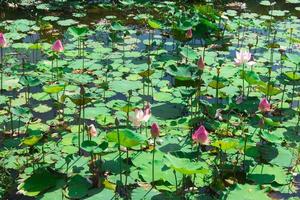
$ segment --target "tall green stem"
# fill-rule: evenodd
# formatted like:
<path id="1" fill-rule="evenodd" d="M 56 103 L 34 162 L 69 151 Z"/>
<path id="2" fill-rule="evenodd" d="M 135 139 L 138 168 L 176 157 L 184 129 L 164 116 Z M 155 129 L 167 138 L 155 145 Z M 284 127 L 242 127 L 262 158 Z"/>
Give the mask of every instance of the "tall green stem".
<path id="1" fill-rule="evenodd" d="M 245 64 L 243 64 L 242 68 L 243 74 L 242 87 L 242 97 L 246 96 L 245 95 L 245 91 L 244 93 L 245 89 L 245 76 L 244 78 L 245 74 Z"/>
<path id="2" fill-rule="evenodd" d="M 154 164 L 155 152 L 156 142 L 156 138 L 154 138 L 154 144 L 152 154 L 152 184 L 154 184 Z"/>
<path id="3" fill-rule="evenodd" d="M 4 58 L 3 53 L 3 49 L 1 46 L 0 51 L 0 59 L 1 57 L 0 63 L 0 67 L 1 73 L 0 76 L 1 74 L 0 81 L 0 94 L 4 93 L 3 92 L 3 56 Z"/>
<path id="4" fill-rule="evenodd" d="M 120 179 L 121 184 L 122 182 L 122 160 L 121 153 L 120 138 L 119 125 L 119 121 L 116 117 L 115 121 L 117 132 L 118 144 L 119 160 L 119 167 Z"/>

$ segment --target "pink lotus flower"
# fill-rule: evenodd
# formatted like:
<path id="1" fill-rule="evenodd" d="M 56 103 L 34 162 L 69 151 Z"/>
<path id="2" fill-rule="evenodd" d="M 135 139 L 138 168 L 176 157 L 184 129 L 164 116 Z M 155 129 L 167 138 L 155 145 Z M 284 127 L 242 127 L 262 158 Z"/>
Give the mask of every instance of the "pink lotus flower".
<path id="1" fill-rule="evenodd" d="M 147 102 L 146 107 L 145 105 L 144 111 L 141 109 L 135 109 L 134 111 L 134 115 L 129 117 L 129 119 L 133 124 L 135 127 L 139 127 L 140 126 L 142 122 L 146 122 L 150 119 L 151 115 L 151 106 L 149 102 Z"/>
<path id="2" fill-rule="evenodd" d="M 263 98 L 260 102 L 258 108 L 261 112 L 267 112 L 271 110 L 271 106 L 267 99 L 265 98 Z"/>
<path id="3" fill-rule="evenodd" d="M 194 36 L 193 35 L 192 29 L 189 29 L 186 33 L 186 38 L 190 39 Z"/>
<path id="4" fill-rule="evenodd" d="M 160 132 L 160 128 L 158 124 L 154 122 L 151 126 L 151 134 L 153 138 L 155 138 L 159 136 Z"/>
<path id="5" fill-rule="evenodd" d="M 96 137 L 98 133 L 97 132 L 96 128 L 95 128 L 94 124 L 92 124 L 88 126 L 88 135 L 92 137 Z"/>
<path id="6" fill-rule="evenodd" d="M 197 65 L 200 70 L 204 70 L 205 66 L 205 63 L 203 58 L 201 56 L 197 62 Z"/>
<path id="7" fill-rule="evenodd" d="M 145 107 L 144 110 L 144 121 L 146 122 L 150 119 L 151 115 L 151 106 L 149 102 L 147 102 Z"/>
<path id="8" fill-rule="evenodd" d="M 63 51 L 64 49 L 63 45 L 62 44 L 61 40 L 55 40 L 57 41 L 53 44 L 52 48 L 52 52 L 53 51 L 58 53 Z"/>
<path id="9" fill-rule="evenodd" d="M 251 58 L 251 54 L 252 53 L 248 52 L 241 50 L 239 53 L 237 50 L 236 54 L 236 58 L 234 59 L 235 63 L 235 65 L 239 66 L 240 65 L 246 64 L 253 65 L 254 63 L 252 60 L 250 63 Z"/>
<path id="10" fill-rule="evenodd" d="M 209 141 L 208 134 L 210 133 L 208 133 L 203 125 L 201 125 L 195 132 L 192 136 L 192 139 L 197 143 L 204 144 L 208 145 L 206 144 L 209 144 L 210 140 Z"/>
<path id="11" fill-rule="evenodd" d="M 8 47 L 7 46 L 7 42 L 5 37 L 3 33 L 0 33 L 0 48 Z"/>

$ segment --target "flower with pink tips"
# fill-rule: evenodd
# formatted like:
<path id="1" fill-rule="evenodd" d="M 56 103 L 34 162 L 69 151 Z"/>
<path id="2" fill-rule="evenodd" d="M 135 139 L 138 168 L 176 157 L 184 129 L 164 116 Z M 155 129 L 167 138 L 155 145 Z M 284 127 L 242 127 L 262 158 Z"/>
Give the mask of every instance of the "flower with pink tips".
<path id="1" fill-rule="evenodd" d="M 192 136 L 192 138 L 195 142 L 200 144 L 204 144 L 206 145 L 210 143 L 210 141 L 208 137 L 209 134 L 203 125 L 201 125 L 194 133 Z"/>

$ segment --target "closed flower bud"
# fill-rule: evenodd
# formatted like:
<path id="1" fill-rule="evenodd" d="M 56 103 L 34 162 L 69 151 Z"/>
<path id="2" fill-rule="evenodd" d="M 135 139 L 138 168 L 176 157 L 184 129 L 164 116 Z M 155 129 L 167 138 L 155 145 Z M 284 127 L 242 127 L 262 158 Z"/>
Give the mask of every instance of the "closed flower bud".
<path id="1" fill-rule="evenodd" d="M 154 122 L 151 126 L 151 134 L 153 138 L 159 137 L 160 133 L 160 128 L 158 124 Z"/>

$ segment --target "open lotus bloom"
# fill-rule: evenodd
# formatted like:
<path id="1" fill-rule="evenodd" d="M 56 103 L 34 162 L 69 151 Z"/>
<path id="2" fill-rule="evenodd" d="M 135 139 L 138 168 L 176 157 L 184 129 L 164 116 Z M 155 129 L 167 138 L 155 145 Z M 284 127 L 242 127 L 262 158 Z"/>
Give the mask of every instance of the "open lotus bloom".
<path id="1" fill-rule="evenodd" d="M 61 52 L 65 49 L 64 48 L 62 44 L 61 40 L 55 40 L 57 41 L 53 44 L 52 49 L 52 51 L 57 52 Z"/>
<path id="2" fill-rule="evenodd" d="M 236 58 L 234 59 L 235 63 L 235 65 L 239 66 L 240 65 L 246 64 L 251 65 L 255 64 L 255 62 L 254 61 L 250 61 L 251 59 L 251 53 L 243 50 L 242 49 L 239 53 L 237 50 L 236 54 Z"/>
<path id="3" fill-rule="evenodd" d="M 205 63 L 203 57 L 201 56 L 197 62 L 197 65 L 200 70 L 204 70 L 205 66 Z"/>
<path id="4" fill-rule="evenodd" d="M 150 118 L 151 116 L 151 106 L 149 102 L 147 102 L 145 107 L 144 110 L 144 116 L 143 121 L 147 122 Z"/>
<path id="5" fill-rule="evenodd" d="M 209 133 L 208 133 L 203 125 L 201 125 L 195 132 L 192 136 L 192 139 L 197 143 L 204 144 L 206 145 L 210 143 L 210 141 L 208 137 Z"/>
<path id="6" fill-rule="evenodd" d="M 143 110 L 139 109 L 135 109 L 134 112 L 134 114 L 129 117 L 129 119 L 133 124 L 133 126 L 138 127 L 140 126 L 143 121 L 144 117 L 144 113 Z"/>
<path id="7" fill-rule="evenodd" d="M 187 38 L 191 39 L 193 36 L 192 29 L 189 29 L 186 33 L 186 38 Z"/>
<path id="8" fill-rule="evenodd" d="M 151 114 L 151 106 L 149 102 L 148 101 L 146 105 L 144 109 L 145 110 L 139 109 L 138 108 L 134 110 L 134 114 L 133 115 L 129 117 L 129 119 L 133 124 L 135 127 L 139 127 L 140 126 L 142 122 L 148 122 L 149 118 L 150 120 Z"/>
<path id="9" fill-rule="evenodd" d="M 263 98 L 260 102 L 258 108 L 261 112 L 267 112 L 271 110 L 271 106 L 267 99 L 265 98 Z"/>
<path id="10" fill-rule="evenodd" d="M 0 33 L 0 48 L 8 47 L 7 46 L 7 42 L 5 37 L 3 33 Z"/>
<path id="11" fill-rule="evenodd" d="M 97 131 L 94 125 L 95 124 L 92 124 L 88 126 L 88 134 L 92 137 L 96 137 L 97 135 Z"/>

